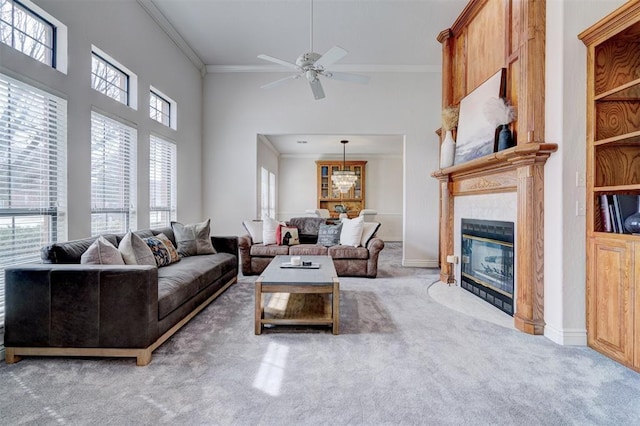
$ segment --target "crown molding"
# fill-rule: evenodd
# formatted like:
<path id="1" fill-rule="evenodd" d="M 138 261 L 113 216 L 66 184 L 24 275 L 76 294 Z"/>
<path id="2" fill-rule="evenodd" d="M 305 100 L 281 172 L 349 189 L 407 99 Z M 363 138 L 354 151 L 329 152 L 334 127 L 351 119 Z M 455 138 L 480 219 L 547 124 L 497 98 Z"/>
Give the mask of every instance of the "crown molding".
<path id="1" fill-rule="evenodd" d="M 383 65 L 365 64 L 361 65 L 355 64 L 336 64 L 331 66 L 331 71 L 340 72 L 354 72 L 377 73 L 442 73 L 442 66 L 424 65 Z M 206 73 L 213 73 L 292 73 L 292 70 L 276 65 L 206 65 Z"/>
<path id="2" fill-rule="evenodd" d="M 198 69 L 203 77 L 207 71 L 205 64 L 176 30 L 151 0 L 137 0 L 138 3 L 169 37 L 177 46 L 192 62 Z"/>

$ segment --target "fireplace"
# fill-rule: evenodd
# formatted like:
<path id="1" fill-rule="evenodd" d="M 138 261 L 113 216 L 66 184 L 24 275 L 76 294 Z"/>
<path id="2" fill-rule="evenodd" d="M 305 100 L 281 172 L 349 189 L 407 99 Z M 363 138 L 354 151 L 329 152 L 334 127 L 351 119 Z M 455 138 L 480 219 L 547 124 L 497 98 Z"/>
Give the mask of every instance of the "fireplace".
<path id="1" fill-rule="evenodd" d="M 468 219 L 461 219 L 461 233 L 462 237 L 461 246 L 461 287 L 500 309 L 510 315 L 514 315 L 514 222 L 508 222 Z"/>

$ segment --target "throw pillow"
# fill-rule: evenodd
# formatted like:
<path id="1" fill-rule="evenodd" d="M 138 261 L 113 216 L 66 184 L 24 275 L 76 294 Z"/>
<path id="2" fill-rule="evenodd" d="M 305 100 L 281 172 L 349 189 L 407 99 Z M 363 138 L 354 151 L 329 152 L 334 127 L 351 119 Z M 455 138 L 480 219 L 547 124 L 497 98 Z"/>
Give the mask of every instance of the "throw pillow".
<path id="1" fill-rule="evenodd" d="M 88 248 L 81 256 L 81 264 L 121 265 L 124 265 L 125 263 L 120 252 L 119 252 L 117 248 L 102 236 L 99 236 Z"/>
<path id="2" fill-rule="evenodd" d="M 171 242 L 163 233 L 156 236 L 148 237 L 143 239 L 151 250 L 154 256 L 156 264 L 159 267 L 166 266 L 180 259 L 178 254 Z"/>
<path id="3" fill-rule="evenodd" d="M 281 239 L 279 241 L 281 245 L 286 245 L 288 246 L 300 244 L 299 239 L 298 230 L 296 227 L 286 226 L 280 226 Z"/>
<path id="4" fill-rule="evenodd" d="M 173 229 L 177 245 L 178 254 L 182 257 L 186 257 L 195 255 L 210 254 L 216 253 L 213 247 L 210 236 L 210 219 L 207 219 L 205 222 L 185 225 L 178 222 L 170 222 Z"/>
<path id="5" fill-rule="evenodd" d="M 133 232 L 129 231 L 123 238 L 119 244 L 118 249 L 121 254 L 125 264 L 142 265 L 150 265 L 157 266 L 153 253 L 144 240 Z"/>
<path id="6" fill-rule="evenodd" d="M 263 221 L 243 221 L 243 226 L 250 236 L 254 244 L 263 243 Z"/>
<path id="7" fill-rule="evenodd" d="M 361 246 L 366 247 L 371 238 L 375 235 L 380 226 L 380 223 L 374 222 L 363 222 L 363 230 L 361 240 Z"/>
<path id="8" fill-rule="evenodd" d="M 356 247 L 360 246 L 362 236 L 364 219 L 362 216 L 358 216 L 357 218 L 351 219 L 346 218 L 342 219 L 342 228 L 340 238 L 340 245 L 346 245 Z"/>
<path id="9" fill-rule="evenodd" d="M 180 260 L 180 257 L 173 243 L 163 232 L 155 236 L 162 241 L 165 245 L 169 253 L 171 261 L 170 263 L 174 263 Z"/>
<path id="10" fill-rule="evenodd" d="M 342 227 L 342 223 L 335 225 L 321 224 L 318 231 L 318 237 L 317 244 L 322 246 L 329 247 L 340 244 L 340 238 Z"/>
<path id="11" fill-rule="evenodd" d="M 263 245 L 277 244 L 279 243 L 277 237 L 276 238 L 277 231 L 279 227 L 282 223 L 275 220 L 266 215 L 263 215 Z"/>

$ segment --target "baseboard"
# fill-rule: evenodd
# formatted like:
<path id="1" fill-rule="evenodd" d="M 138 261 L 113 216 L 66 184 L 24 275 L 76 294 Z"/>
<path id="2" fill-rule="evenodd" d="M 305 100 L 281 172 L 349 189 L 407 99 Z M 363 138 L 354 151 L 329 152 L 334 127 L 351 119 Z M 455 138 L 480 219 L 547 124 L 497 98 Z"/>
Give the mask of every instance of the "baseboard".
<path id="1" fill-rule="evenodd" d="M 407 267 L 412 267 L 433 268 L 437 268 L 439 267 L 438 262 L 437 260 L 430 260 L 408 259 L 404 259 L 402 263 L 402 266 Z"/>
<path id="2" fill-rule="evenodd" d="M 587 337 L 585 329 L 558 329 L 547 324 L 546 323 L 544 330 L 544 336 L 557 344 L 565 346 L 587 346 Z"/>

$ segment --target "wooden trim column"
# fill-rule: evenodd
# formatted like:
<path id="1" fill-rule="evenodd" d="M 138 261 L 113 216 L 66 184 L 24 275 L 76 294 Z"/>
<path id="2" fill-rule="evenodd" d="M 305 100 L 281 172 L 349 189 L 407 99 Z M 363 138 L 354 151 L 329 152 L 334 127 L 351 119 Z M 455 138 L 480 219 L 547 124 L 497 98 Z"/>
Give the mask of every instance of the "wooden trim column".
<path id="1" fill-rule="evenodd" d="M 514 318 L 514 326 L 519 330 L 529 334 L 544 334 L 544 278 L 543 269 L 544 215 L 544 163 L 535 162 L 531 164 L 525 164 L 517 167 L 517 232 L 516 255 L 517 266 L 516 297 L 516 308 Z"/>
<path id="2" fill-rule="evenodd" d="M 446 256 L 453 253 L 453 227 L 454 198 L 451 192 L 450 185 L 449 176 L 443 176 L 439 178 L 440 192 L 440 220 L 439 224 L 440 242 L 439 252 L 440 254 L 440 280 L 445 283 L 448 283 L 448 280 L 452 273 L 451 269 L 453 266 L 446 261 Z"/>

